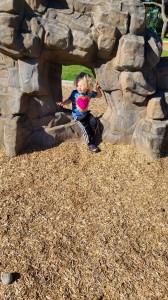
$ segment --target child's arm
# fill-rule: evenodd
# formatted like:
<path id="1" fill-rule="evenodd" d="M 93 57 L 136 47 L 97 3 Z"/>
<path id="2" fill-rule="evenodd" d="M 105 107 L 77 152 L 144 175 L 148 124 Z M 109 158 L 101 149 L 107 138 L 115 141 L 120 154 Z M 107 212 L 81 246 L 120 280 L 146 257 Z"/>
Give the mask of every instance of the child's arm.
<path id="1" fill-rule="evenodd" d="M 96 81 L 96 87 L 95 87 L 97 94 L 96 98 L 101 98 L 102 97 L 102 93 L 100 87 L 100 86 L 97 80 Z"/>
<path id="2" fill-rule="evenodd" d="M 56 105 L 61 106 L 62 106 L 62 107 L 67 105 L 71 103 L 71 100 L 67 99 L 65 101 L 57 102 L 56 101 Z"/>

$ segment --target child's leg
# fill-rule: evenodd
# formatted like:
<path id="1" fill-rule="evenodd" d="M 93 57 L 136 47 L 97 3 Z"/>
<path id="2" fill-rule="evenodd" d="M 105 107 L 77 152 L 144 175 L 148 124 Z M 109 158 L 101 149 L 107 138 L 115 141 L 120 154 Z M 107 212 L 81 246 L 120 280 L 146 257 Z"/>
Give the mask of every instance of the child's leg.
<path id="1" fill-rule="evenodd" d="M 96 118 L 89 112 L 89 122 L 94 136 L 94 133 L 95 135 L 98 130 L 98 123 Z"/>
<path id="2" fill-rule="evenodd" d="M 76 122 L 81 129 L 84 136 L 85 140 L 87 144 L 93 144 L 94 142 L 93 133 L 92 128 L 90 124 L 89 119 L 87 116 L 86 118 L 82 120 L 78 120 L 77 118 Z"/>
<path id="3" fill-rule="evenodd" d="M 97 123 L 95 119 L 92 114 L 88 113 L 86 117 L 85 118 L 81 120 L 77 119 L 76 121 L 78 125 L 81 129 L 83 133 L 85 140 L 88 146 L 88 150 L 92 152 L 98 152 L 101 150 L 95 145 L 94 134 L 97 128 Z"/>

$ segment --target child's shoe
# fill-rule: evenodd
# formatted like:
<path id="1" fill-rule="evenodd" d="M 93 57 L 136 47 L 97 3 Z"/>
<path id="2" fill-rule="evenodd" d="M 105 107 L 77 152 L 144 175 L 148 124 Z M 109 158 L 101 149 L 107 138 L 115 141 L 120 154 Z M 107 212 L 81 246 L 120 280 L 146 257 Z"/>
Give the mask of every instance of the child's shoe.
<path id="1" fill-rule="evenodd" d="M 100 152 L 100 149 L 96 146 L 93 144 L 89 145 L 88 146 L 88 150 L 92 152 L 96 152 L 94 153 Z"/>

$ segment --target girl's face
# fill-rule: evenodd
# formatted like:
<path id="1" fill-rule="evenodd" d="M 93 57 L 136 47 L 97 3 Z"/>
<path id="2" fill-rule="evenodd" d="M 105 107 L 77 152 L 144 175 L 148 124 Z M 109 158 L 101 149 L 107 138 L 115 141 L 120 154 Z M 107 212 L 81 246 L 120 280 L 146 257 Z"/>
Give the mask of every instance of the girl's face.
<path id="1" fill-rule="evenodd" d="M 87 92 L 87 88 L 85 84 L 84 86 L 84 83 L 80 81 L 77 83 L 77 84 L 76 88 L 79 93 L 86 93 Z"/>

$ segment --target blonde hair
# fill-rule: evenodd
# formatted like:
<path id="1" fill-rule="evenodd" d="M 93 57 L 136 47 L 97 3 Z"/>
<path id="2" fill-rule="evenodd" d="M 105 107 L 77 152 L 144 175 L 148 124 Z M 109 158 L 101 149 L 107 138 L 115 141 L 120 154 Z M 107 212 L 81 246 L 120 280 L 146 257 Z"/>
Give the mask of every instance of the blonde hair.
<path id="1" fill-rule="evenodd" d="M 79 82 L 83 84 L 82 85 L 86 88 L 88 92 L 91 92 L 93 90 L 95 83 L 95 82 L 94 78 L 90 77 L 87 73 L 84 77 L 80 78 L 77 80 L 75 80 L 75 85 L 76 87 Z"/>

